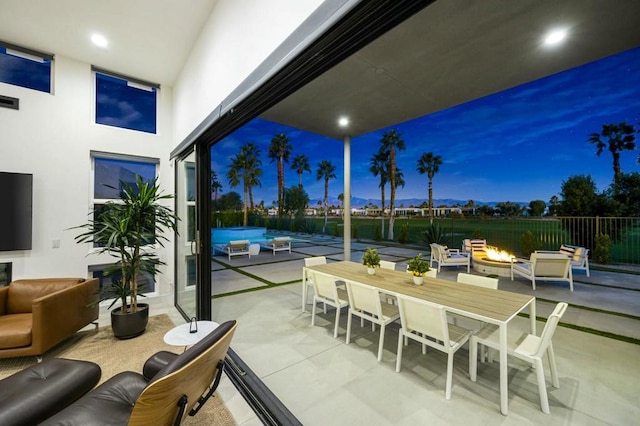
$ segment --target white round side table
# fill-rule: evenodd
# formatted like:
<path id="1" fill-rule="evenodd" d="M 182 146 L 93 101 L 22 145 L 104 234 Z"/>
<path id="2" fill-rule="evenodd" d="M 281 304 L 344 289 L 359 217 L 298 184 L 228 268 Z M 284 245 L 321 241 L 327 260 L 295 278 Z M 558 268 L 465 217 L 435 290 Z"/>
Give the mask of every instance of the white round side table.
<path id="1" fill-rule="evenodd" d="M 218 327 L 218 323 L 211 321 L 197 321 L 197 332 L 191 333 L 190 330 L 192 323 L 187 323 L 177 326 L 165 333 L 163 340 L 166 343 L 173 346 L 189 346 L 198 342 Z"/>

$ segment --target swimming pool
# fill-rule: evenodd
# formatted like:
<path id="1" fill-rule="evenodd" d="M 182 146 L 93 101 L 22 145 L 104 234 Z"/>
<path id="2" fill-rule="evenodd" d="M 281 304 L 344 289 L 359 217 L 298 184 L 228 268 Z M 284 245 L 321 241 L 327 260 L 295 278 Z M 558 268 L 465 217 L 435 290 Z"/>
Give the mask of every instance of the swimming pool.
<path id="1" fill-rule="evenodd" d="M 235 240 L 248 240 L 257 243 L 267 240 L 265 227 L 252 227 L 248 226 L 246 227 L 215 228 L 211 230 L 211 237 L 212 245 L 219 244 L 226 244 L 230 241 Z"/>

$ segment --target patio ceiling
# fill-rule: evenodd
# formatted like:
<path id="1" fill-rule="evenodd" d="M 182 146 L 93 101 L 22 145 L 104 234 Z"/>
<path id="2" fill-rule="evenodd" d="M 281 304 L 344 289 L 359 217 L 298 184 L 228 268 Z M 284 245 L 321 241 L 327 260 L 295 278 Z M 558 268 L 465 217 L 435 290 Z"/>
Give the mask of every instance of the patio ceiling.
<path id="1" fill-rule="evenodd" d="M 357 136 L 448 108 L 569 69 L 636 47 L 640 44 L 640 27 L 636 18 L 640 15 L 640 2 L 635 0 L 561 0 L 551 1 L 529 0 L 508 1 L 500 0 L 438 0 L 265 112 L 261 118 L 341 140 L 345 135 Z M 559 27 L 567 28 L 570 32 L 565 43 L 551 48 L 543 46 L 542 39 L 547 31 Z M 346 130 L 337 125 L 338 116 L 349 116 L 350 124 Z"/>

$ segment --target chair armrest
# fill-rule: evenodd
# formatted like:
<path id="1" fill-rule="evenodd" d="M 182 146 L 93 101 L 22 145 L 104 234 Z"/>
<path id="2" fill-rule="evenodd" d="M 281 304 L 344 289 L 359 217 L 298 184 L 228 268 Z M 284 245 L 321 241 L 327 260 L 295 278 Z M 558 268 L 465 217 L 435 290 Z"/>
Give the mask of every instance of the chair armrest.
<path id="1" fill-rule="evenodd" d="M 98 318 L 99 308 L 97 304 L 98 279 L 91 279 L 39 298 L 35 299 L 32 306 L 32 345 L 41 353 L 73 334 L 81 328 Z"/>
<path id="2" fill-rule="evenodd" d="M 9 288 L 10 287 L 6 286 L 4 287 L 0 287 L 0 315 L 5 315 L 6 313 L 6 302 Z"/>
<path id="3" fill-rule="evenodd" d="M 447 249 L 447 252 L 450 254 L 461 254 L 460 251 L 460 249 Z"/>

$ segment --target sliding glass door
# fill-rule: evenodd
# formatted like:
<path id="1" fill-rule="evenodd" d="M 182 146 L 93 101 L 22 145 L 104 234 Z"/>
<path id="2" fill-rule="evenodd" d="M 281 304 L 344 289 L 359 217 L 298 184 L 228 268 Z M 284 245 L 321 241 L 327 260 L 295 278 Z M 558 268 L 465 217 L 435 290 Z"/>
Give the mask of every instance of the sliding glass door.
<path id="1" fill-rule="evenodd" d="M 176 240 L 175 304 L 187 319 L 196 316 L 197 297 L 196 286 L 198 280 L 197 265 L 198 247 L 196 182 L 196 155 L 195 150 L 176 161 L 176 212 L 180 220 L 178 224 L 179 230 Z"/>

